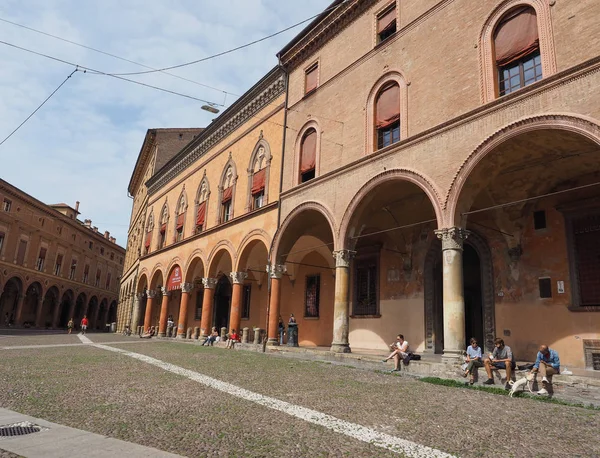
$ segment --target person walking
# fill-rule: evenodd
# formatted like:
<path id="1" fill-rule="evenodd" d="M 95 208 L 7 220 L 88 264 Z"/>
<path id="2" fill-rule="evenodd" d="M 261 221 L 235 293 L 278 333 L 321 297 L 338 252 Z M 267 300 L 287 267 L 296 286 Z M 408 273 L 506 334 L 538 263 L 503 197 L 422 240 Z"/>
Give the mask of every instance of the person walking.
<path id="1" fill-rule="evenodd" d="M 67 325 L 68 330 L 68 334 L 71 334 L 74 326 L 74 322 L 72 317 L 68 322 Z"/>
<path id="2" fill-rule="evenodd" d="M 88 325 L 88 320 L 86 315 L 85 314 L 83 318 L 81 321 L 81 331 L 84 336 L 85 336 Z"/>
<path id="3" fill-rule="evenodd" d="M 284 343 L 285 326 L 284 322 L 281 315 L 280 314 L 278 322 L 279 338 L 279 342 L 282 347 Z"/>

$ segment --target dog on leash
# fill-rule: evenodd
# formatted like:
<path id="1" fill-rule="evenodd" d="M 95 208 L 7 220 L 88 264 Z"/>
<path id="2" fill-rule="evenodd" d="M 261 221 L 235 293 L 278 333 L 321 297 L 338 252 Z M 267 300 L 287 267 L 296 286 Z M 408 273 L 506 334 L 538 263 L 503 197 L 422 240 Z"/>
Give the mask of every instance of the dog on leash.
<path id="1" fill-rule="evenodd" d="M 533 393 L 532 389 L 534 378 L 535 380 L 535 374 L 529 373 L 524 377 L 520 379 L 515 382 L 509 380 L 509 384 L 511 387 L 509 394 L 512 398 L 519 388 L 522 387 L 526 386 L 530 393 Z"/>

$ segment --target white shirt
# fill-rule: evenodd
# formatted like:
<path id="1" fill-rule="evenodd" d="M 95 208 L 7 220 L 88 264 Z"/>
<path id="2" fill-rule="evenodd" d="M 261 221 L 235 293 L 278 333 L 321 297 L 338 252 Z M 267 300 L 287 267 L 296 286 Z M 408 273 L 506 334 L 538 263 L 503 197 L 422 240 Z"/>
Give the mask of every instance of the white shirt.
<path id="1" fill-rule="evenodd" d="M 406 353 L 408 351 L 409 345 L 407 341 L 405 340 L 401 345 L 399 341 L 395 342 L 395 346 L 402 352 Z"/>

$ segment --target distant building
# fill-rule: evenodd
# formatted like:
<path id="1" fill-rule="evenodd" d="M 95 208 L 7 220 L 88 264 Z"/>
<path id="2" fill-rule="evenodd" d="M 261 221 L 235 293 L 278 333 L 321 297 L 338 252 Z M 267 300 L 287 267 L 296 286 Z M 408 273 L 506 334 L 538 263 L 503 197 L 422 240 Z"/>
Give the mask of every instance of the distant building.
<path id="1" fill-rule="evenodd" d="M 105 324 L 116 320 L 119 280 L 122 273 L 125 251 L 108 232 L 100 233 L 88 218 L 83 222 L 77 219 L 79 212 L 79 202 L 73 207 L 63 203 L 52 205 L 45 204 L 5 181 L 0 179 L 0 326 L 20 326 L 40 328 L 60 328 L 65 326 L 70 318 L 74 318 L 76 325 L 85 313 L 90 320 L 91 329 L 103 329 Z"/>

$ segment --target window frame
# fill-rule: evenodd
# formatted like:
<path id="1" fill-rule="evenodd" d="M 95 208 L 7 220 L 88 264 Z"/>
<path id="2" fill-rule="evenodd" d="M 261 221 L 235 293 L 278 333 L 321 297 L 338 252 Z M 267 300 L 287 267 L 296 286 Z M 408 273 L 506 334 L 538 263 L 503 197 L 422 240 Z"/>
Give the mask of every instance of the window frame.
<path id="1" fill-rule="evenodd" d="M 2 256 L 3 252 L 4 242 L 6 238 L 6 234 L 4 231 L 0 231 L 0 256 Z"/>
<path id="2" fill-rule="evenodd" d="M 201 321 L 202 317 L 203 298 L 204 290 L 203 288 L 198 288 L 196 292 L 196 298 L 194 314 L 194 321 Z"/>
<path id="3" fill-rule="evenodd" d="M 307 67 L 305 68 L 304 73 L 304 95 L 305 97 L 315 92 L 319 88 L 320 66 L 320 61 L 318 60 L 313 62 Z M 316 84 L 314 88 L 307 90 L 308 84 L 308 77 L 312 72 L 316 72 Z"/>
<path id="4" fill-rule="evenodd" d="M 231 215 L 232 199 L 231 199 L 226 202 L 222 202 L 221 205 L 221 222 L 224 223 L 231 221 Z"/>
<path id="5" fill-rule="evenodd" d="M 381 268 L 380 264 L 381 260 L 380 249 L 375 247 L 375 249 L 363 250 L 353 258 L 352 263 L 352 282 L 354 286 L 353 288 L 352 301 L 352 313 L 351 317 L 356 318 L 377 318 L 381 317 L 380 310 Z M 358 271 L 362 264 L 366 264 L 374 261 L 375 267 L 375 276 L 376 280 L 375 295 L 375 308 L 374 313 L 363 313 L 359 310 L 359 306 L 357 302 L 358 298 L 358 290 L 359 286 L 358 277 Z"/>
<path id="6" fill-rule="evenodd" d="M 12 200 L 5 198 L 3 198 L 3 207 L 2 207 L 4 212 L 10 212 L 12 207 Z"/>
<path id="7" fill-rule="evenodd" d="M 64 253 L 57 253 L 56 260 L 55 259 L 54 274 L 56 276 L 60 276 L 61 274 L 62 266 L 64 259 Z M 59 264 L 59 258 L 61 262 Z"/>
<path id="8" fill-rule="evenodd" d="M 399 29 L 399 23 L 398 10 L 397 5 L 395 0 L 391 4 L 387 5 L 381 10 L 375 14 L 375 45 L 377 46 L 387 41 L 396 34 Z M 379 26 L 379 22 L 384 16 L 388 14 L 391 10 L 395 10 L 394 30 L 390 32 L 385 32 L 385 37 L 381 37 L 384 32 L 378 32 Z"/>
<path id="9" fill-rule="evenodd" d="M 242 284 L 242 296 L 241 319 L 243 320 L 250 320 L 251 302 L 251 284 Z"/>
<path id="10" fill-rule="evenodd" d="M 511 63 L 501 67 L 497 67 L 497 72 L 498 78 L 497 82 L 498 90 L 498 98 L 515 92 L 543 79 L 544 78 L 540 50 L 538 45 L 538 48 L 517 61 Z M 519 84 L 518 86 L 511 86 L 507 89 L 502 87 L 502 83 L 507 81 L 510 82 L 515 76 L 510 76 L 506 79 L 502 79 L 504 71 L 509 71 L 514 68 L 518 68 Z M 529 62 L 533 61 L 532 69 L 534 72 L 534 79 L 529 82 L 525 81 L 525 72 L 529 70 L 525 70 L 525 63 Z M 537 71 L 538 67 L 540 71 L 539 77 L 538 78 Z M 536 59 L 539 59 L 539 63 L 536 63 Z"/>
<path id="11" fill-rule="evenodd" d="M 321 279 L 321 274 L 310 274 L 305 277 L 304 306 L 304 318 L 313 319 L 320 319 L 320 295 L 321 287 L 320 289 Z M 308 301 L 309 283 L 312 279 L 316 279 L 316 300 L 315 298 L 316 306 L 316 314 L 308 314 Z"/>
<path id="12" fill-rule="evenodd" d="M 252 196 L 252 210 L 256 210 L 262 208 L 264 205 L 264 201 L 265 195 L 264 188 L 263 190 L 253 195 Z"/>

